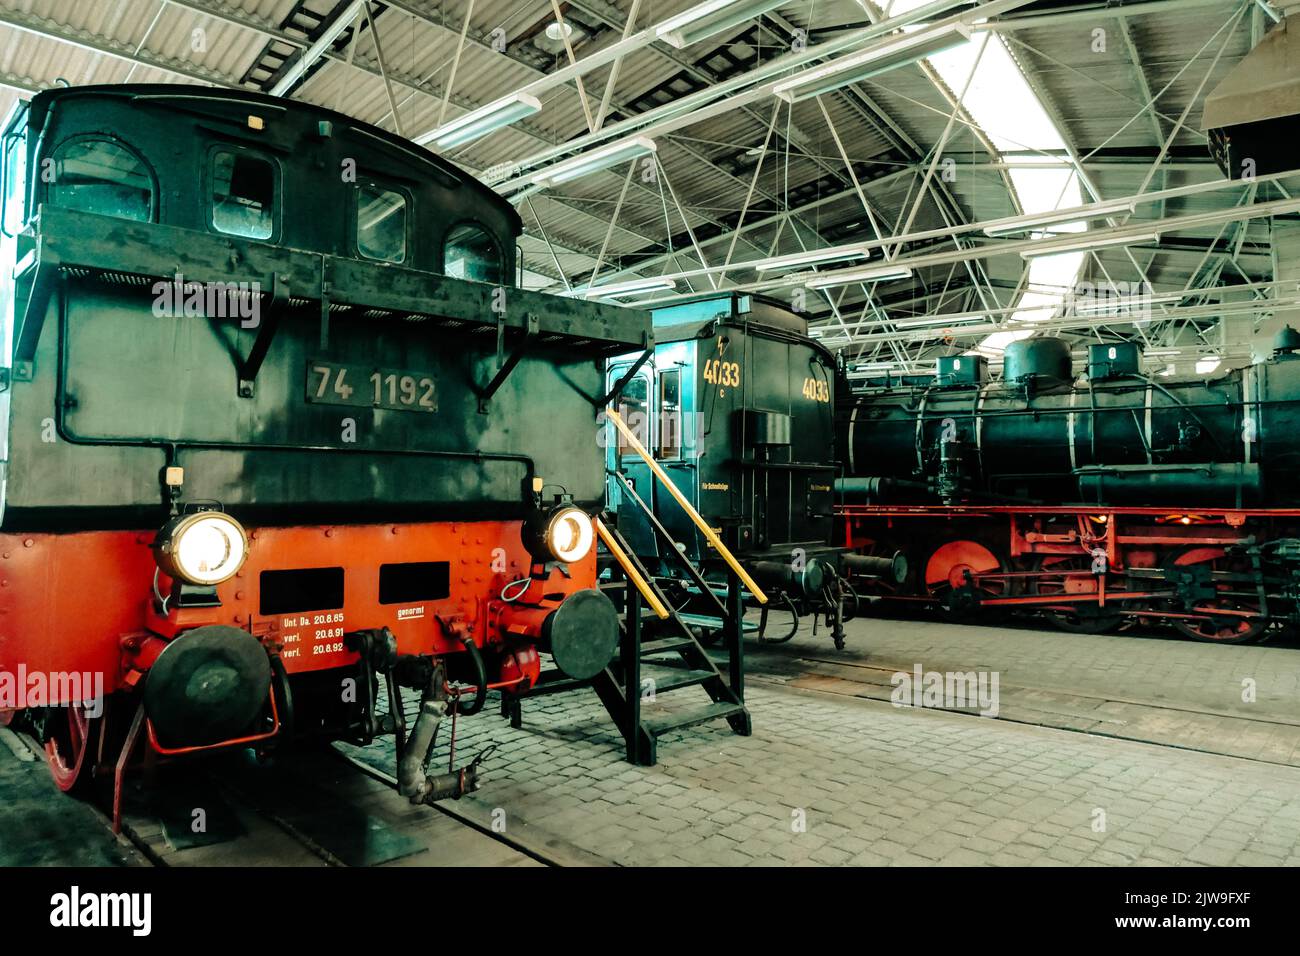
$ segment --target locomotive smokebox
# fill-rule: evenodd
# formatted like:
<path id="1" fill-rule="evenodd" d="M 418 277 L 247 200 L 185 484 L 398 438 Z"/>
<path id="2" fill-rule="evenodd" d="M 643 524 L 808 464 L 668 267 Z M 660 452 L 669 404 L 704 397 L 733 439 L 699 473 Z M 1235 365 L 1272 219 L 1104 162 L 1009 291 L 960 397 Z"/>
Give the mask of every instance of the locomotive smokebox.
<path id="1" fill-rule="evenodd" d="M 226 625 L 209 625 L 190 630 L 169 642 L 149 672 L 145 688 L 144 706 L 160 742 L 170 748 L 209 746 L 244 736 L 268 699 L 271 677 L 270 661 L 264 647 L 248 632 Z"/>
<path id="2" fill-rule="evenodd" d="M 1251 52 L 1234 67 L 1206 99 L 1202 122 L 1215 160 L 1230 180 L 1288 171 L 1297 165 L 1294 149 L 1294 136 L 1300 111 L 1300 8 L 1298 0 L 1280 0 L 1273 5 L 1281 8 L 1286 18 L 1271 29 Z M 1297 25 L 1297 34 L 1293 37 L 1288 29 Z"/>
<path id="3" fill-rule="evenodd" d="M 1032 337 L 1009 343 L 1004 352 L 1003 379 L 1009 382 L 1047 381 L 1064 382 L 1072 379 L 1072 364 L 1070 346 L 1062 338 Z"/>

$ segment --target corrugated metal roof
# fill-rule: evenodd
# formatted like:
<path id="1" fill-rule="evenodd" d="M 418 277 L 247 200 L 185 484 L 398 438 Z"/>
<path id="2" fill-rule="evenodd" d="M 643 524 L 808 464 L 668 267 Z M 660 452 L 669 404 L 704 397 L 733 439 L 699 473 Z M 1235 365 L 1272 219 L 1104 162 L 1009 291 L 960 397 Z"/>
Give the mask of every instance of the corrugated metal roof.
<path id="1" fill-rule="evenodd" d="M 853 177 L 887 236 L 911 219 L 912 233 L 1012 215 L 1018 207 L 986 139 L 960 116 L 940 154 L 931 154 L 949 125 L 953 95 L 917 66 L 906 66 L 791 109 L 772 97 L 760 97 L 655 138 L 664 179 L 633 174 L 621 205 L 626 165 L 545 190 L 520 207 L 529 234 L 522 246 L 528 269 L 554 277 L 556 257 L 572 281 L 587 281 L 603 246 L 602 273 L 640 265 L 650 272 L 698 267 L 690 228 L 711 266 L 722 262 L 749 195 L 732 262 L 800 250 L 805 242 L 839 243 L 877 238 Z M 1002 33 L 1010 51 L 1070 144 L 1087 159 L 1088 175 L 1104 199 L 1130 194 L 1141 187 L 1168 131 L 1186 110 L 1187 124 L 1172 140 L 1169 162 L 1149 179 L 1148 189 L 1171 188 L 1216 179 L 1199 126 L 1202 98 L 1251 47 L 1250 15 L 1226 25 L 1241 4 L 1226 2 L 1128 17 L 1129 44 L 1117 17 L 1051 22 Z M 256 88 L 305 45 L 338 6 L 335 0 L 124 0 L 90 4 L 73 0 L 4 0 L 0 5 L 0 100 L 5 108 L 26 91 L 66 83 L 211 82 Z M 550 0 L 475 0 L 464 47 L 456 57 L 468 0 L 406 0 L 373 8 L 402 131 L 413 137 L 564 67 L 568 56 L 544 30 L 555 18 Z M 798 0 L 681 51 L 656 42 L 621 59 L 605 125 L 618 123 L 774 61 L 799 42 L 824 43 L 870 23 L 856 0 Z M 587 134 L 613 69 L 607 64 L 583 77 L 586 109 L 573 82 L 546 90 L 541 113 L 449 153 L 472 171 L 515 162 Z M 363 18 L 291 94 L 391 129 L 396 127 L 372 32 Z M 1159 247 L 1132 252 L 1157 287 L 1179 287 L 1203 271 L 1198 264 L 1220 235 L 1218 227 L 1163 236 Z M 567 0 L 562 4 L 579 60 L 620 41 L 631 0 Z M 882 298 L 900 300 L 899 316 L 932 304 L 906 305 L 924 288 L 969 288 L 968 270 L 945 266 L 875 289 Z M 1224 231 L 1243 242 L 1231 274 L 1252 281 L 1270 276 L 1266 223 Z M 1143 206 L 1133 221 L 1226 208 L 1241 196 L 1227 191 Z M 982 263 L 995 300 L 1024 273 L 1019 256 L 1001 256 Z M 1109 249 L 1097 257 L 1090 274 L 1132 279 L 1140 275 L 1125 249 Z M 692 6 L 694 0 L 672 0 L 642 7 L 636 31 Z M 935 189 L 916 199 L 925 164 L 936 164 Z M 843 307 L 861 309 L 861 290 L 849 290 Z M 954 248 L 952 239 L 939 237 L 917 248 Z M 753 174 L 764 138 L 770 141 L 757 180 Z M 1142 111 L 1150 90 L 1159 116 Z"/>

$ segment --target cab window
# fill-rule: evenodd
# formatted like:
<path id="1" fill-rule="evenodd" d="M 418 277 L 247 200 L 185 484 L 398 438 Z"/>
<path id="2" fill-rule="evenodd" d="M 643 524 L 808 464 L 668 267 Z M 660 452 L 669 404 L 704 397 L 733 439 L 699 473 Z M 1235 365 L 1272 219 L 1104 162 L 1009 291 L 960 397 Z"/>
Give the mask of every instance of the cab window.
<path id="1" fill-rule="evenodd" d="M 361 256 L 376 260 L 399 263 L 405 260 L 407 241 L 407 201 L 402 193 L 373 184 L 361 184 L 357 191 L 357 213 L 356 234 L 357 250 Z"/>
<path id="2" fill-rule="evenodd" d="M 275 167 L 268 159 L 245 151 L 219 150 L 213 156 L 211 225 L 218 231 L 226 234 L 255 239 L 269 239 L 274 231 Z"/>
<path id="3" fill-rule="evenodd" d="M 495 241 L 490 234 L 477 225 L 466 223 L 455 227 L 449 232 L 444 247 L 444 274 L 450 277 L 499 284 L 502 280 L 501 256 Z"/>
<path id="4" fill-rule="evenodd" d="M 48 195 L 50 204 L 65 208 L 138 221 L 151 221 L 154 195 L 153 179 L 145 163 L 131 151 L 112 141 L 101 139 L 80 139 L 63 143 L 53 153 L 53 176 Z"/>
<path id="5" fill-rule="evenodd" d="M 683 418 L 681 408 L 681 369 L 672 369 L 661 372 L 659 378 L 660 397 L 659 410 L 659 432 L 656 457 L 662 460 L 679 460 L 682 455 L 682 440 Z"/>

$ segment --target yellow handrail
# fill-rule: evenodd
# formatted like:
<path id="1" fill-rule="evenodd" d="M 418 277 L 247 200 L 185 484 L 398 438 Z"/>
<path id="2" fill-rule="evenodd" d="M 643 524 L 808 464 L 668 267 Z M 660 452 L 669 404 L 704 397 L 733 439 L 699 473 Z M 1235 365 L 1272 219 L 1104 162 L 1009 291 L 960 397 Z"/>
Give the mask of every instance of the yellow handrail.
<path id="1" fill-rule="evenodd" d="M 627 555 L 619 546 L 602 522 L 597 518 L 594 522 L 598 536 L 623 569 L 628 578 L 634 585 L 647 603 L 660 619 L 666 619 L 670 616 L 668 610 L 658 598 Z"/>
<path id="2" fill-rule="evenodd" d="M 607 414 L 627 442 L 645 462 L 694 523 L 707 540 L 760 603 L 767 604 L 768 598 L 712 529 L 677 488 L 671 479 L 647 451 L 613 408 L 607 410 Z"/>

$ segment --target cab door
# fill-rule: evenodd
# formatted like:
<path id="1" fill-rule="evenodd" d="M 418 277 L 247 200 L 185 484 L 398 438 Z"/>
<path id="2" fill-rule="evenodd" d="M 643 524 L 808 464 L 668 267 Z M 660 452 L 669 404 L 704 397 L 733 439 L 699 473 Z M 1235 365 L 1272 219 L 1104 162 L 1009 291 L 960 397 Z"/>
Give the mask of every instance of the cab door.
<path id="1" fill-rule="evenodd" d="M 654 570 L 658 562 L 659 552 L 655 534 L 641 507 L 634 501 L 618 478 L 612 474 L 607 477 L 609 509 L 616 515 L 618 528 L 634 552 Z M 648 362 L 625 386 L 618 403 L 618 414 L 648 450 L 654 449 L 658 434 L 653 411 L 655 407 L 654 368 Z M 605 428 L 607 469 L 624 474 L 647 507 L 655 508 L 654 486 L 656 482 L 649 466 L 610 422 Z M 632 362 L 621 362 L 610 366 L 607 372 L 607 387 L 612 388 L 629 370 Z"/>
<path id="2" fill-rule="evenodd" d="M 14 330 L 16 326 L 17 299 L 14 274 L 19 259 L 32 245 L 30 237 L 18 238 L 26 223 L 29 180 L 27 173 L 28 151 L 27 129 L 29 104 L 20 101 L 14 106 L 5 122 L 0 142 L 0 340 L 3 344 L 3 353 L 0 357 L 0 523 L 4 517 L 7 467 L 9 456 L 10 405 L 14 371 L 12 367 Z"/>

